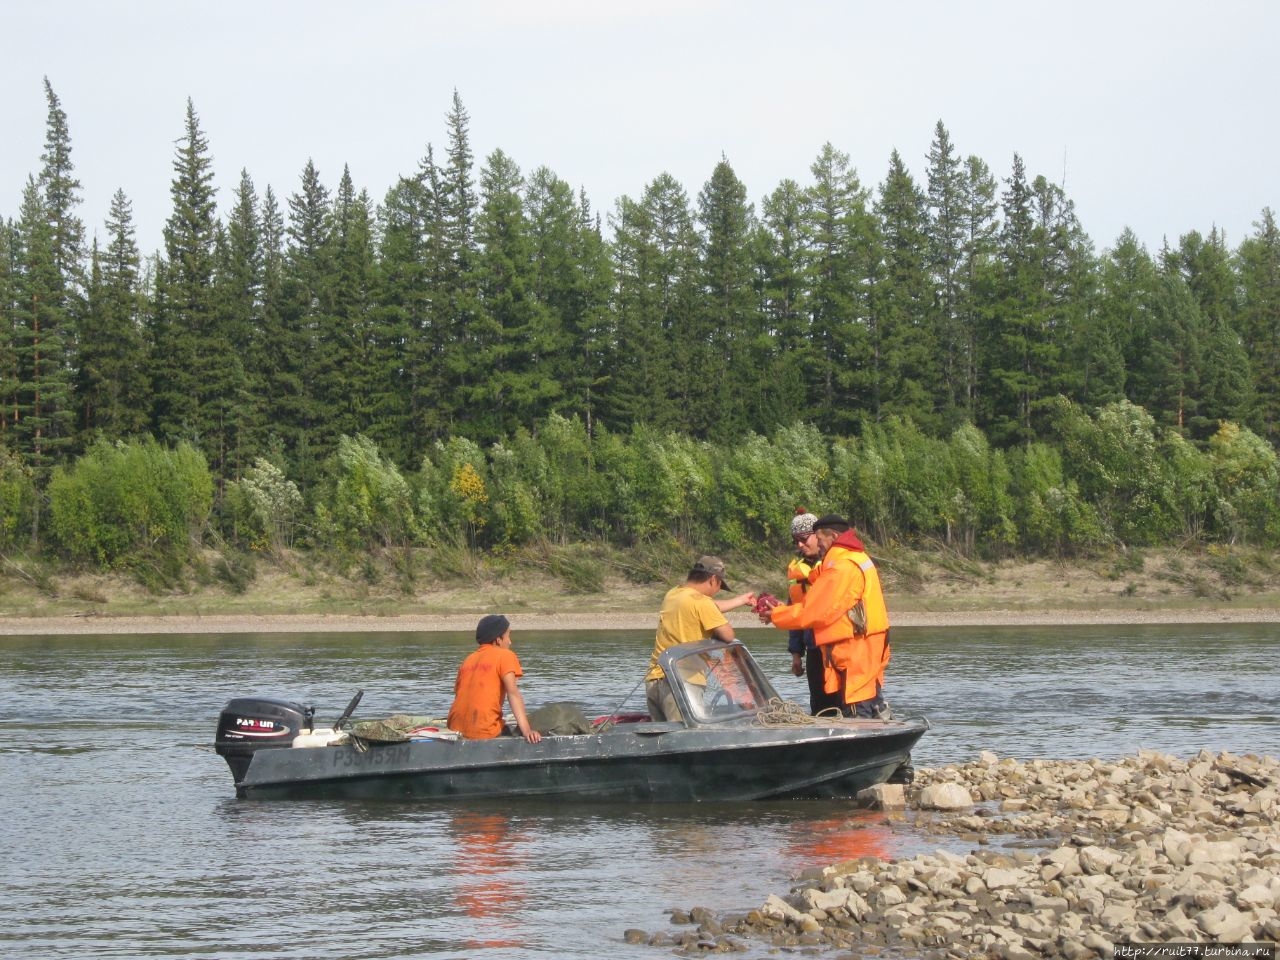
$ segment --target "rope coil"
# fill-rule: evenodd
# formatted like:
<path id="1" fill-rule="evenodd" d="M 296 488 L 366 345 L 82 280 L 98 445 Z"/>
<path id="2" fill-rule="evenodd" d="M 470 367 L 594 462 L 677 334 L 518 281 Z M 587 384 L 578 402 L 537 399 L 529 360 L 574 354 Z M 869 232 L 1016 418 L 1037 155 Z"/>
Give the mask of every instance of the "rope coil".
<path id="1" fill-rule="evenodd" d="M 754 725 L 767 728 L 780 727 L 829 726 L 833 723 L 847 720 L 837 708 L 826 708 L 813 716 L 800 704 L 772 697 L 756 714 L 752 721 Z"/>

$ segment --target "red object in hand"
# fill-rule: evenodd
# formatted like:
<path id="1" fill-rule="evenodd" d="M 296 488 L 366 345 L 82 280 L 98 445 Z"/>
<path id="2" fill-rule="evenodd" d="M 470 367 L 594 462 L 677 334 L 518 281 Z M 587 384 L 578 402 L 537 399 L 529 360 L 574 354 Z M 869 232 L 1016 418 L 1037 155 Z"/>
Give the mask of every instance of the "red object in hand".
<path id="1" fill-rule="evenodd" d="M 770 612 L 775 606 L 779 605 L 780 601 L 775 597 L 767 593 L 760 593 L 757 598 L 753 608 L 754 612 L 762 617 L 762 619 L 767 619 Z"/>

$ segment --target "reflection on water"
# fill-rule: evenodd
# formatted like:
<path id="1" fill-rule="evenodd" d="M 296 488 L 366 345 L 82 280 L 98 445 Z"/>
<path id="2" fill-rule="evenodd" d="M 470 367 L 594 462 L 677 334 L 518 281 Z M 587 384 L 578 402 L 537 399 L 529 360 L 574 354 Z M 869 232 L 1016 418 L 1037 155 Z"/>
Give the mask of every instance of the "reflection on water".
<path id="1" fill-rule="evenodd" d="M 489 958 L 665 956 L 668 952 L 621 943 L 625 928 L 664 929 L 671 907 L 740 910 L 756 906 L 805 868 L 863 856 L 900 857 L 934 848 L 907 817 L 888 819 L 838 803 L 611 806 L 510 802 L 466 805 L 237 801 L 225 763 L 210 750 L 218 711 L 233 696 L 270 694 L 316 705 L 321 718 L 337 716 L 357 688 L 366 689 L 359 716 L 447 711 L 455 666 L 475 645 L 468 635 L 274 635 L 0 638 L 0 795 L 6 870 L 0 881 L 0 955 L 59 958 L 217 957 L 222 958 Z M 1116 757 L 1145 747 L 1187 756 L 1200 749 L 1279 753 L 1280 725 L 1272 689 L 1280 664 L 1275 627 L 895 630 L 888 694 L 897 712 L 927 715 L 934 725 L 914 752 L 917 767 L 969 760 L 985 749 L 1016 757 Z M 591 635 L 520 632 L 526 702 L 577 701 L 589 715 L 638 709 L 651 636 L 644 631 Z M 804 680 L 789 676 L 785 639 L 774 631 L 748 630 L 745 639 L 785 697 L 805 700 Z M 585 664 L 613 664 L 605 676 L 584 674 Z"/>
<path id="2" fill-rule="evenodd" d="M 527 897 L 524 879 L 528 871 L 527 854 L 522 851 L 525 831 L 523 824 L 504 813 L 460 811 L 450 817 L 449 832 L 456 845 L 451 860 L 455 876 L 456 903 L 474 922 L 474 932 L 465 945 L 469 947 L 515 947 L 523 945 L 518 924 L 513 923 L 513 916 L 520 911 Z"/>
<path id="3" fill-rule="evenodd" d="M 885 859 L 894 856 L 901 846 L 895 839 L 891 826 L 884 814 L 867 811 L 853 811 L 836 816 L 810 819 L 806 818 L 800 829 L 794 830 L 783 851 L 789 861 L 797 864 L 818 866 L 866 857 Z"/>

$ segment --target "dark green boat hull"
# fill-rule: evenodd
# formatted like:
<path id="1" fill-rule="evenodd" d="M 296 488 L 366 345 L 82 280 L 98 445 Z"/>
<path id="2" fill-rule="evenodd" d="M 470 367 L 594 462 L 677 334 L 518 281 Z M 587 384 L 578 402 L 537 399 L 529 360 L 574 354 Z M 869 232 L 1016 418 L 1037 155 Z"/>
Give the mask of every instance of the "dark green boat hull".
<path id="1" fill-rule="evenodd" d="M 886 781 L 909 759 L 910 751 L 928 727 L 922 720 L 843 721 L 817 726 L 766 728 L 747 723 L 691 728 L 671 723 L 626 723 L 597 734 L 545 738 L 533 745 L 516 736 L 486 740 L 433 740 L 374 745 L 362 750 L 351 746 L 257 750 L 236 790 L 242 798 L 283 799 L 316 798 L 410 800 L 447 800 L 525 798 L 567 801 L 686 802 L 849 797 L 866 787 Z"/>

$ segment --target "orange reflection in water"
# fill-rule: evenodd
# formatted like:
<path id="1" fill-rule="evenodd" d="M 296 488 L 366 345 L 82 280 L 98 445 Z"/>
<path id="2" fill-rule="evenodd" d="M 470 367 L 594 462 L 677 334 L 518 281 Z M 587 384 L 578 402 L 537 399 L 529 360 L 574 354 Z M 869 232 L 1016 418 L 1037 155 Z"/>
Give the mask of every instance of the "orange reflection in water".
<path id="1" fill-rule="evenodd" d="M 886 822 L 884 812 L 858 811 L 836 816 L 806 820 L 795 825 L 793 834 L 784 851 L 787 856 L 797 861 L 800 867 L 822 867 L 862 857 L 889 858 L 895 855 L 896 842 L 892 826 Z"/>
<path id="2" fill-rule="evenodd" d="M 524 837 L 506 815 L 461 811 L 452 818 L 451 830 L 458 844 L 454 861 L 457 877 L 455 901 L 476 923 L 474 936 L 466 942 L 467 947 L 516 947 L 525 945 L 515 934 L 517 925 L 511 916 L 524 900 L 524 891 L 515 874 L 524 864 L 518 848 Z"/>

